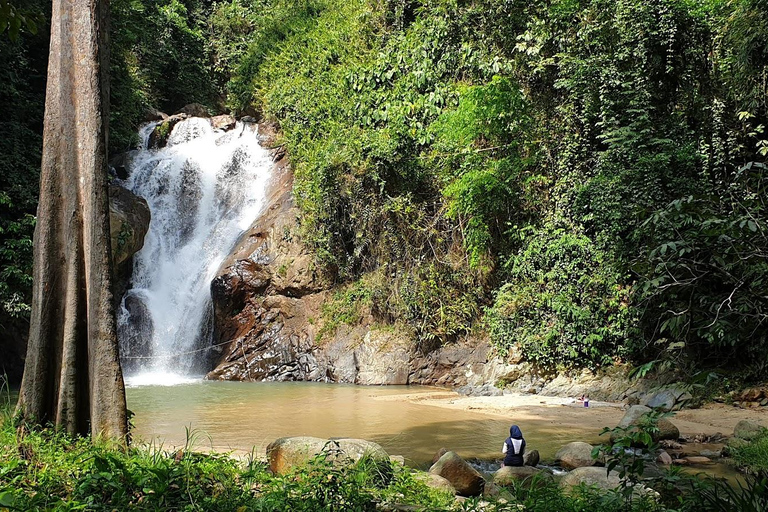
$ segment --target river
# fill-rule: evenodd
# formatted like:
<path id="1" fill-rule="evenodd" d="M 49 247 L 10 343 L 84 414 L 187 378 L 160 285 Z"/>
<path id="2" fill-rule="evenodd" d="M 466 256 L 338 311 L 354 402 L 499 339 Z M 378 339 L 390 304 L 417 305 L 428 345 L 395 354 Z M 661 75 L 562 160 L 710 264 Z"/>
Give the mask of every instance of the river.
<path id="1" fill-rule="evenodd" d="M 167 447 L 184 445 L 187 428 L 198 432 L 197 448 L 224 451 L 253 452 L 262 457 L 269 443 L 282 436 L 349 437 L 362 438 L 380 443 L 390 454 L 404 456 L 409 465 L 422 467 L 429 464 L 435 452 L 444 447 L 455 451 L 464 457 L 491 460 L 498 458 L 513 418 L 508 421 L 481 413 L 453 410 L 401 400 L 397 395 L 435 392 L 434 388 L 411 386 L 368 387 L 349 385 L 300 382 L 259 383 L 197 381 L 171 386 L 132 386 L 127 389 L 128 406 L 135 414 L 134 437 L 145 442 L 160 441 Z M 543 459 L 552 459 L 558 448 L 570 441 L 598 442 L 599 430 L 589 431 L 560 430 L 550 418 L 520 423 L 530 449 L 538 449 Z"/>

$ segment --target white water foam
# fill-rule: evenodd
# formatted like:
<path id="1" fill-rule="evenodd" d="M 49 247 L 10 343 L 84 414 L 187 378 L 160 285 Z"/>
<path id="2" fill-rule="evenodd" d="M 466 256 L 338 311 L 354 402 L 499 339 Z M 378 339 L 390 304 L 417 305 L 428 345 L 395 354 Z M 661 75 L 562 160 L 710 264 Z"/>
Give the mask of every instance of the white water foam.
<path id="1" fill-rule="evenodd" d="M 210 283 L 243 231 L 248 228 L 263 207 L 272 163 L 268 151 L 259 145 L 256 125 L 239 123 L 229 132 L 214 131 L 208 119 L 190 118 L 177 124 L 170 135 L 167 146 L 158 150 L 148 149 L 148 139 L 155 125 L 144 126 L 140 133 L 144 147 L 132 160 L 125 186 L 148 202 L 152 218 L 143 248 L 135 256 L 130 290 L 126 292 L 118 312 L 118 326 L 124 370 L 128 385 L 173 384 L 185 382 L 190 375 L 204 373 L 211 340 L 212 306 L 210 296 Z"/>

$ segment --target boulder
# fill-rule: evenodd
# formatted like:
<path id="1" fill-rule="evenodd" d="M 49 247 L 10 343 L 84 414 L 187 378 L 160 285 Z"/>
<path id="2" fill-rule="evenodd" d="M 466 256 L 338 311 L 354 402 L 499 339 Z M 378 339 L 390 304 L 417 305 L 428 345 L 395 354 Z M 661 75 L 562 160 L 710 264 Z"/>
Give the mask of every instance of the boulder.
<path id="1" fill-rule="evenodd" d="M 379 462 L 389 463 L 389 456 L 380 445 L 369 441 L 348 438 L 329 440 L 306 436 L 286 437 L 275 440 L 267 446 L 267 457 L 270 468 L 274 474 L 284 474 L 289 472 L 293 469 L 304 465 L 325 449 L 329 454 L 329 459 L 339 462 L 356 462 L 365 456 Z"/>
<path id="2" fill-rule="evenodd" d="M 139 152 L 139 150 L 130 150 L 111 157 L 109 163 L 110 169 L 114 171 L 113 175 L 121 180 L 126 180 L 129 176 L 129 170 L 133 160 Z"/>
<path id="3" fill-rule="evenodd" d="M 646 414 L 652 412 L 651 408 L 641 405 L 636 405 L 629 408 L 618 425 L 619 427 L 626 428 L 639 425 Z M 679 429 L 666 418 L 660 418 L 657 423 L 658 431 L 652 435 L 654 442 L 665 440 L 677 440 L 680 435 Z M 611 435 L 611 442 L 616 442 L 616 435 Z"/>
<path id="4" fill-rule="evenodd" d="M 493 482 L 486 482 L 483 489 L 483 494 L 482 494 L 484 498 L 498 498 L 501 493 L 501 488 Z"/>
<path id="5" fill-rule="evenodd" d="M 452 484 L 445 478 L 436 474 L 419 471 L 413 474 L 415 480 L 419 481 L 431 488 L 450 493 L 455 496 L 456 490 Z"/>
<path id="6" fill-rule="evenodd" d="M 750 441 L 759 436 L 765 429 L 757 423 L 749 420 L 742 420 L 737 423 L 734 429 L 733 437 L 739 439 Z"/>
<path id="7" fill-rule="evenodd" d="M 169 117 L 156 125 L 149 137 L 148 142 L 148 147 L 152 149 L 157 149 L 165 147 L 172 132 L 174 127 L 181 121 L 189 118 L 191 116 L 181 113 Z"/>
<path id="8" fill-rule="evenodd" d="M 587 443 L 581 442 L 571 442 L 564 446 L 556 453 L 555 458 L 556 462 L 559 462 L 562 467 L 566 469 L 573 469 L 583 467 L 594 466 L 597 462 L 592 456 L 593 446 Z"/>
<path id="9" fill-rule="evenodd" d="M 432 461 L 432 465 L 433 465 L 444 455 L 449 451 L 447 448 L 443 447 L 437 451 L 433 457 Z"/>
<path id="10" fill-rule="evenodd" d="M 540 461 L 540 455 L 538 450 L 525 451 L 523 458 L 525 466 L 530 466 L 534 467 L 538 465 Z"/>
<path id="11" fill-rule="evenodd" d="M 112 184 L 109 188 L 109 214 L 111 238 L 111 246 L 115 267 L 126 261 L 134 254 L 141 249 L 144 243 L 144 239 L 149 227 L 151 214 L 147 202 L 142 198 L 137 196 L 125 188 Z"/>
<path id="12" fill-rule="evenodd" d="M 552 475 L 548 472 L 528 466 L 516 467 L 505 466 L 496 471 L 493 476 L 493 483 L 499 486 L 506 487 L 513 486 L 515 483 L 526 482 L 526 486 L 532 482 L 535 476 L 538 482 L 545 482 L 552 481 Z"/>
<path id="13" fill-rule="evenodd" d="M 565 475 L 560 483 L 560 487 L 566 490 L 576 487 L 582 484 L 604 490 L 608 490 L 615 489 L 621 486 L 621 480 L 618 472 L 614 471 L 608 472 L 605 468 L 597 467 L 582 467 L 574 470 Z M 637 497 L 656 493 L 652 490 L 640 485 L 636 485 L 633 492 Z"/>
<path id="14" fill-rule="evenodd" d="M 146 109 L 144 113 L 144 122 L 150 122 L 161 121 L 168 118 L 168 115 L 156 109 L 150 107 L 150 108 Z"/>
<path id="15" fill-rule="evenodd" d="M 399 455 L 390 455 L 389 460 L 394 463 L 398 464 L 402 466 L 405 466 L 405 459 L 403 456 Z"/>
<path id="16" fill-rule="evenodd" d="M 448 451 L 429 469 L 429 473 L 438 475 L 448 480 L 456 490 L 459 495 L 466 496 L 477 496 L 482 494 L 485 482 L 481 474 L 454 452 Z"/>
<path id="17" fill-rule="evenodd" d="M 389 456 L 385 450 L 378 444 L 367 440 L 352 438 L 340 438 L 331 440 L 339 445 L 338 446 L 341 451 L 340 454 L 342 458 L 348 458 L 357 461 L 364 457 L 368 457 L 377 462 L 389 462 Z"/>
<path id="18" fill-rule="evenodd" d="M 642 405 L 655 409 L 659 409 L 666 412 L 667 411 L 679 410 L 686 402 L 692 399 L 692 395 L 684 389 L 675 387 L 669 387 L 659 390 L 658 392 L 647 395 L 641 402 Z"/>
<path id="19" fill-rule="evenodd" d="M 185 114 L 189 116 L 196 117 L 201 117 L 205 118 L 210 116 L 208 109 L 203 105 L 199 103 L 190 103 L 181 108 L 176 114 Z"/>
<path id="20" fill-rule="evenodd" d="M 233 116 L 229 115 L 219 115 L 211 118 L 211 125 L 215 130 L 219 130 L 228 131 L 232 129 L 236 126 L 236 120 Z"/>

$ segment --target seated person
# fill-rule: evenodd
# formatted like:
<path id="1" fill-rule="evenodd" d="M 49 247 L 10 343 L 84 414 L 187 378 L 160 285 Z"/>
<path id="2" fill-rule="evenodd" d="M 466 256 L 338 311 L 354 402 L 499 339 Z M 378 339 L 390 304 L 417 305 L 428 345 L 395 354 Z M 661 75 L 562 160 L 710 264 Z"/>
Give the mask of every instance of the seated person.
<path id="1" fill-rule="evenodd" d="M 505 456 L 501 467 L 508 466 L 524 466 L 524 454 L 526 443 L 518 426 L 513 424 L 510 429 L 510 436 L 505 440 L 502 452 Z"/>

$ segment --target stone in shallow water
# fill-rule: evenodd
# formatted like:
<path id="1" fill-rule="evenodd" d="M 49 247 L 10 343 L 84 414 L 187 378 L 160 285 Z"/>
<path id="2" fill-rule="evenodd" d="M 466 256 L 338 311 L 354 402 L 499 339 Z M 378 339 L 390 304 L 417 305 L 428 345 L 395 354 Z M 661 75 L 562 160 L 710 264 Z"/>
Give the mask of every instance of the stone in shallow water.
<path id="1" fill-rule="evenodd" d="M 529 451 L 526 451 L 524 455 L 524 466 L 530 466 L 534 467 L 538 465 L 540 461 L 540 455 L 538 450 L 533 450 Z"/>
<path id="2" fill-rule="evenodd" d="M 555 455 L 555 459 L 564 469 L 573 469 L 581 467 L 593 466 L 596 464 L 596 460 L 592 458 L 592 454 L 593 446 L 587 443 L 581 442 L 571 442 L 562 447 Z"/>
<path id="3" fill-rule="evenodd" d="M 438 475 L 448 480 L 454 487 L 459 495 L 466 496 L 479 496 L 483 491 L 485 481 L 481 474 L 454 452 L 448 451 L 429 469 L 429 473 Z"/>

